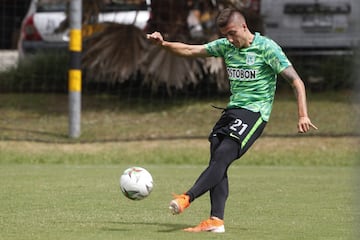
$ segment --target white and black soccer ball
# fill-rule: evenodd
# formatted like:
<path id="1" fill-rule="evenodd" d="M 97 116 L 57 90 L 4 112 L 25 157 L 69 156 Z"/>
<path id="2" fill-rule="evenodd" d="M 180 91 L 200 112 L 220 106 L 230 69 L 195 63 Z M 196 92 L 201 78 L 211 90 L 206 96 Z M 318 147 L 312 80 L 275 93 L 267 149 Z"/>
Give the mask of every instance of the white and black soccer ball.
<path id="1" fill-rule="evenodd" d="M 123 194 L 128 198 L 132 200 L 141 200 L 148 196 L 151 192 L 153 188 L 153 179 L 150 173 L 145 169 L 141 167 L 130 167 L 124 171 L 120 178 L 120 188 Z"/>

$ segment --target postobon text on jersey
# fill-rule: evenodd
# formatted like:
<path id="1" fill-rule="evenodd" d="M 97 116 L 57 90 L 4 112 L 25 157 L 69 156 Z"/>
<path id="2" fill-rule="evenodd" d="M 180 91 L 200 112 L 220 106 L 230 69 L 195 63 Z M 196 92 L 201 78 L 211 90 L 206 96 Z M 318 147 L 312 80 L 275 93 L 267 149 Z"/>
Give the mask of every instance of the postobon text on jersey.
<path id="1" fill-rule="evenodd" d="M 227 70 L 229 78 L 233 79 L 249 81 L 257 79 L 256 78 L 256 70 L 248 69 L 243 69 L 231 68 L 227 68 Z"/>

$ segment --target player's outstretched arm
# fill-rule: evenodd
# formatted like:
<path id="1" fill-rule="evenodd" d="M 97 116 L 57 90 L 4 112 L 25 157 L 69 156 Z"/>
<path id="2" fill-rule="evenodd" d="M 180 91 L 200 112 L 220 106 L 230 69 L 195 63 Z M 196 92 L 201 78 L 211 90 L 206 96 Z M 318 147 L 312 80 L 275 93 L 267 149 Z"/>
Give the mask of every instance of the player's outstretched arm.
<path id="1" fill-rule="evenodd" d="M 147 34 L 147 39 L 151 40 L 154 43 L 170 51 L 175 54 L 186 57 L 208 57 L 209 55 L 206 50 L 204 45 L 192 45 L 179 42 L 173 42 L 165 41 L 162 36 L 160 32 L 155 32 L 151 34 Z"/>
<path id="2" fill-rule="evenodd" d="M 298 111 L 298 122 L 297 126 L 299 134 L 300 133 L 304 133 L 308 132 L 311 128 L 316 129 L 314 130 L 318 129 L 311 121 L 308 115 L 306 98 L 306 94 L 305 87 L 303 82 L 295 70 L 292 66 L 290 66 L 281 72 L 281 75 L 290 83 L 294 90 L 297 99 Z"/>

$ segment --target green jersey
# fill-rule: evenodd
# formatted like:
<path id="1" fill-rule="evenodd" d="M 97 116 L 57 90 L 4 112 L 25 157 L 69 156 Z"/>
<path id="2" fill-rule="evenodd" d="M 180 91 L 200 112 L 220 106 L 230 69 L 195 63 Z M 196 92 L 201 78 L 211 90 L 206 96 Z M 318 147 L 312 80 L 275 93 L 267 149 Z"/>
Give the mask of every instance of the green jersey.
<path id="1" fill-rule="evenodd" d="M 259 33 L 255 33 L 254 39 L 251 45 L 246 48 L 237 48 L 225 38 L 218 39 L 204 45 L 209 55 L 216 57 L 221 57 L 224 59 L 230 83 L 231 96 L 227 108 L 244 108 L 256 112 L 260 112 L 263 120 L 268 122 L 271 111 L 275 93 L 277 74 L 292 65 L 279 46 L 272 40 L 260 35 Z"/>

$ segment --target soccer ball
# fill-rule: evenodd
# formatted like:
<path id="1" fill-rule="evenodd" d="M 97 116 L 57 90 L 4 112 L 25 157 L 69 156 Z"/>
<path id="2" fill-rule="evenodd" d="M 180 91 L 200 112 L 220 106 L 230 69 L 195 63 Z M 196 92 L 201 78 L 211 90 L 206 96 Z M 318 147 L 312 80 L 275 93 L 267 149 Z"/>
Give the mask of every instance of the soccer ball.
<path id="1" fill-rule="evenodd" d="M 128 198 L 132 200 L 141 200 L 148 196 L 151 192 L 153 187 L 153 180 L 151 175 L 146 169 L 139 167 L 130 167 L 124 171 L 120 178 L 120 188 L 123 194 Z"/>

